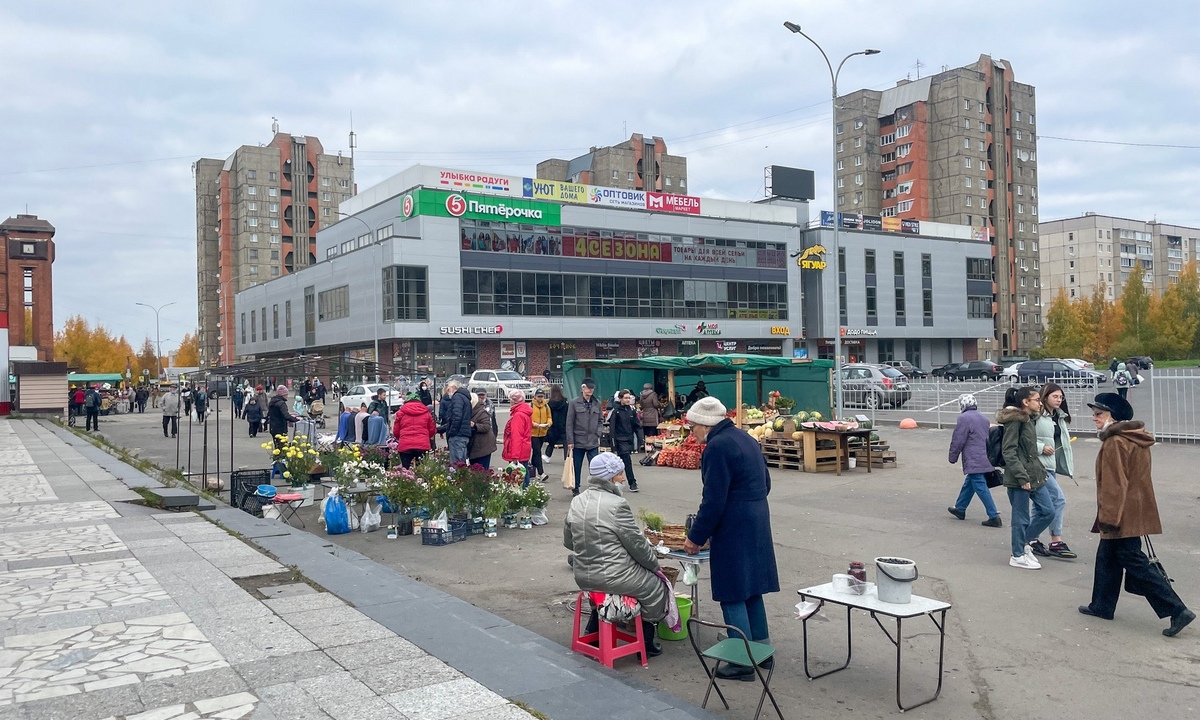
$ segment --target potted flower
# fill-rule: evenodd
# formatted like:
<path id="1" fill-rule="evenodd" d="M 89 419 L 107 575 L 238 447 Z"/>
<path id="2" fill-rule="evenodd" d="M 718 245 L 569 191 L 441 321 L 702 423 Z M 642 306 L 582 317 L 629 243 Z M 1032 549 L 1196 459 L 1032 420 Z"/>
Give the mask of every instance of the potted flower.
<path id="1" fill-rule="evenodd" d="M 523 494 L 524 505 L 530 522 L 530 526 L 547 524 L 548 520 L 545 513 L 545 509 L 548 505 L 550 498 L 549 493 L 541 483 L 531 483 L 525 490 Z"/>
<path id="2" fill-rule="evenodd" d="M 273 443 L 264 443 L 262 447 L 271 451 L 274 462 L 283 468 L 283 476 L 295 491 L 305 495 L 304 505 L 312 504 L 313 488 L 309 484 L 310 475 L 317 462 L 318 453 L 305 435 L 296 435 L 290 440 L 284 435 L 279 435 L 280 448 Z"/>
<path id="3" fill-rule="evenodd" d="M 499 478 L 493 478 L 490 484 L 488 497 L 483 508 L 484 518 L 485 536 L 491 538 L 498 536 L 496 531 L 500 522 L 500 518 L 507 510 L 509 485 Z"/>
<path id="4" fill-rule="evenodd" d="M 427 491 L 423 484 L 416 476 L 412 470 L 400 467 L 389 469 L 383 476 L 380 486 L 381 492 L 396 511 L 395 524 L 398 533 L 404 535 L 413 534 L 413 509 L 421 506 L 425 501 Z"/>

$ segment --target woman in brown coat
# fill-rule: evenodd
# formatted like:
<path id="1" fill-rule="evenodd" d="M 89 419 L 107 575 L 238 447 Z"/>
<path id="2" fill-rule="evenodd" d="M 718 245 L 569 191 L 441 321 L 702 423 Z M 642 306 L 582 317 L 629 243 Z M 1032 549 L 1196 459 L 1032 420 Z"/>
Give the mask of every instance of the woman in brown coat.
<path id="1" fill-rule="evenodd" d="M 472 400 L 471 435 L 468 447 L 468 458 L 471 465 L 478 464 L 485 468 L 490 468 L 491 456 L 497 448 L 497 438 L 492 426 L 492 418 L 484 401 L 477 395 L 473 395 Z"/>
<path id="2" fill-rule="evenodd" d="M 1174 637 L 1196 617 L 1184 604 L 1165 577 L 1150 565 L 1141 545 L 1141 536 L 1162 533 L 1151 477 L 1151 447 L 1155 441 L 1142 422 L 1133 420 L 1133 409 L 1127 401 L 1115 393 L 1100 393 L 1089 406 L 1102 443 L 1096 460 L 1097 516 L 1092 531 L 1101 534 L 1095 565 L 1091 604 L 1078 607 L 1081 614 L 1108 619 L 1113 619 L 1124 576 L 1126 591 L 1144 596 L 1160 618 L 1171 618 L 1171 624 L 1162 634 Z"/>

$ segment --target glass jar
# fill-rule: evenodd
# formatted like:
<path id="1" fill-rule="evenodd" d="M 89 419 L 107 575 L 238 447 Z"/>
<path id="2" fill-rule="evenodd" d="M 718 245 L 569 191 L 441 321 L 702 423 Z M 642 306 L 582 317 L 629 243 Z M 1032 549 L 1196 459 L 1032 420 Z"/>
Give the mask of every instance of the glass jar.
<path id="1" fill-rule="evenodd" d="M 866 572 L 864 563 L 857 561 L 851 561 L 849 567 L 848 574 L 860 581 L 866 582 Z"/>

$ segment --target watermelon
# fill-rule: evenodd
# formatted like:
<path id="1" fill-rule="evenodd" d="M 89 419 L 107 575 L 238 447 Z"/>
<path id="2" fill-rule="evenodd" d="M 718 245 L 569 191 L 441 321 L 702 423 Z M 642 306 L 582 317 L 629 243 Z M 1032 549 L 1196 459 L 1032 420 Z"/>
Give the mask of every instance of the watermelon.
<path id="1" fill-rule="evenodd" d="M 775 431 L 780 432 L 784 430 L 784 417 L 776 417 L 772 424 L 772 429 Z"/>
<path id="2" fill-rule="evenodd" d="M 809 413 L 806 411 L 798 411 L 794 416 L 794 420 L 798 423 L 808 422 L 809 418 Z"/>
<path id="3" fill-rule="evenodd" d="M 808 419 L 812 421 L 817 422 L 822 421 L 823 417 L 821 413 L 817 411 L 810 411 Z"/>
<path id="4" fill-rule="evenodd" d="M 869 420 L 858 421 L 859 428 L 864 429 L 873 429 L 873 423 Z"/>

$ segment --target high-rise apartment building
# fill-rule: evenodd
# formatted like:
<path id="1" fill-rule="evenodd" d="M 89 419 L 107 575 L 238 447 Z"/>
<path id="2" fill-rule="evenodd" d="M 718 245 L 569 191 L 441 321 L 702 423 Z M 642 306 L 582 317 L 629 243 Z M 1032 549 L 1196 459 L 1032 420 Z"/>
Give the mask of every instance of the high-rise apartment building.
<path id="1" fill-rule="evenodd" d="M 1042 326 L 1025 320 L 1041 302 L 1038 275 L 1037 165 L 1034 86 L 1016 83 L 1010 63 L 981 54 L 978 62 L 879 91 L 864 89 L 839 97 L 837 115 L 837 208 L 838 212 L 941 222 L 985 228 L 993 246 L 994 339 L 981 343 L 980 349 L 994 357 L 1022 353 L 1042 342 Z"/>
<path id="2" fill-rule="evenodd" d="M 550 159 L 537 163 L 536 178 L 617 188 L 679 194 L 687 194 L 687 162 L 685 157 L 668 154 L 665 141 L 660 137 L 647 138 L 635 133 L 625 142 L 610 147 L 592 147 L 589 152 L 572 160 Z"/>
<path id="3" fill-rule="evenodd" d="M 242 146 L 225 160 L 201 159 L 194 164 L 196 191 L 198 321 L 199 361 L 204 368 L 233 362 L 235 339 L 229 330 L 234 327 L 233 298 L 238 291 L 316 262 L 316 232 L 338 220 L 338 206 L 354 194 L 352 161 L 340 155 L 326 155 L 319 139 L 309 136 L 295 136 L 279 132 L 276 124 L 271 142 L 263 146 Z"/>
<path id="4" fill-rule="evenodd" d="M 1200 228 L 1173 225 L 1151 221 L 1142 221 L 1095 214 L 1090 212 L 1078 217 L 1044 222 L 1039 227 L 1043 307 L 1048 305 L 1062 288 L 1069 299 L 1090 298 L 1101 285 L 1108 300 L 1119 300 L 1131 270 L 1139 262 L 1145 272 L 1143 282 L 1146 289 L 1164 292 L 1177 281 L 1185 264 L 1200 256 Z"/>

